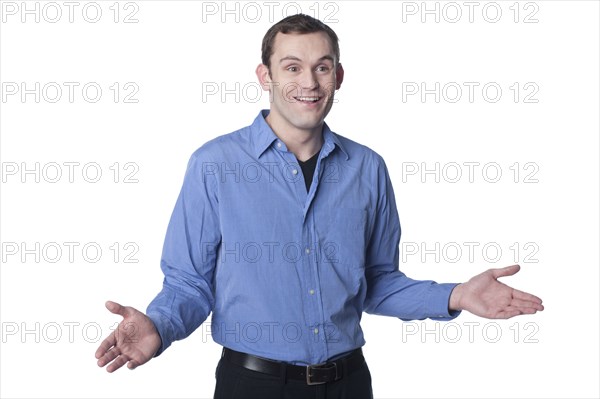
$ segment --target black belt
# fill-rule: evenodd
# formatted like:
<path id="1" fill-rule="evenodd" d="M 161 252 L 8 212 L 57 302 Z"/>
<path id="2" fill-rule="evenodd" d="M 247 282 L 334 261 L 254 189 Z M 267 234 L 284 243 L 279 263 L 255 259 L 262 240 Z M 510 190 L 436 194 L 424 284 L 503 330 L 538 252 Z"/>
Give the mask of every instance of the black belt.
<path id="1" fill-rule="evenodd" d="M 250 370 L 275 376 L 282 376 L 282 372 L 285 372 L 285 378 L 305 381 L 309 385 L 323 384 L 329 382 L 336 381 L 349 374 L 363 365 L 365 361 L 360 347 L 349 354 L 341 358 L 323 363 L 304 366 L 299 366 L 267 359 L 232 350 L 224 347 L 222 353 L 222 357 L 232 363 Z"/>

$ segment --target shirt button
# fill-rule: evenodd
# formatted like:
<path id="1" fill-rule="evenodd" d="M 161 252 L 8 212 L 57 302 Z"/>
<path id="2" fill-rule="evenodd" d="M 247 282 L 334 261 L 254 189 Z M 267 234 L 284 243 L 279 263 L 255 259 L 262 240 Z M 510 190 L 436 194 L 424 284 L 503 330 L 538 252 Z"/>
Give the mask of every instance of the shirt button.
<path id="1" fill-rule="evenodd" d="M 277 142 L 277 147 L 280 148 L 281 148 L 282 145 L 281 142 Z"/>
<path id="2" fill-rule="evenodd" d="M 319 329 L 317 328 L 316 328 L 313 330 L 314 334 L 318 334 L 319 333 Z"/>
<path id="3" fill-rule="evenodd" d="M 292 173 L 295 175 L 299 174 L 298 173 L 298 171 L 299 170 L 296 169 L 292 170 Z"/>
<path id="4" fill-rule="evenodd" d="M 312 295 L 314 295 L 315 291 L 312 289 L 308 291 L 310 292 L 309 293 Z"/>
<path id="5" fill-rule="evenodd" d="M 310 249 L 308 248 L 306 248 L 305 251 L 306 254 L 309 254 L 310 253 Z"/>

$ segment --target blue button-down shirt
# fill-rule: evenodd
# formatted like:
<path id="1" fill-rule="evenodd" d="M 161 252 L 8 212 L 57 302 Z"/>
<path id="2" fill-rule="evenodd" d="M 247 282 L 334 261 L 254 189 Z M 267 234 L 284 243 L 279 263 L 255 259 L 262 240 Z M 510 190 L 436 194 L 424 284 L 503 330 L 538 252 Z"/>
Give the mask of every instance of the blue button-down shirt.
<path id="1" fill-rule="evenodd" d="M 368 148 L 332 132 L 325 123 L 323 130 L 323 141 L 311 186 L 307 193 L 302 172 L 294 155 L 265 122 L 269 110 L 262 110 L 250 126 L 209 141 L 193 153 L 167 230 L 161 263 L 165 278 L 162 290 L 148 307 L 147 314 L 154 322 L 163 342 L 158 355 L 174 341 L 187 337 L 212 313 L 210 328 L 214 341 L 226 347 L 258 356 L 298 364 L 319 363 L 362 346 L 365 342 L 360 325 L 362 311 L 406 319 L 452 319 L 460 313 L 448 311 L 449 296 L 455 285 L 412 280 L 399 271 L 400 226 L 392 187 L 383 158 Z"/>

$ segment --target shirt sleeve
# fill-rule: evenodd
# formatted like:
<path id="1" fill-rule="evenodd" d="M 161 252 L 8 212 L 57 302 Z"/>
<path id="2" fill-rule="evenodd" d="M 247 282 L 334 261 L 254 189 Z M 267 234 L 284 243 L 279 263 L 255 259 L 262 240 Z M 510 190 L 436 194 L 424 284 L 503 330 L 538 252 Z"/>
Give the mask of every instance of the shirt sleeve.
<path id="1" fill-rule="evenodd" d="M 381 157 L 377 156 L 378 160 L 376 184 L 377 202 L 376 210 L 373 219 L 372 228 L 367 249 L 365 270 L 367 282 L 367 293 L 365 301 L 365 309 L 367 313 L 397 317 L 403 320 L 412 320 L 429 318 L 437 320 L 451 320 L 459 315 L 460 311 L 449 311 L 448 307 L 450 294 L 457 284 L 440 284 L 430 280 L 413 280 L 399 270 L 399 245 L 401 230 L 392 186 L 385 163 Z"/>
<path id="2" fill-rule="evenodd" d="M 146 312 L 148 316 L 154 323 L 163 342 L 156 356 L 160 354 L 175 341 L 187 337 L 205 321 L 214 306 L 214 297 L 213 276 L 215 268 L 217 249 L 221 239 L 218 210 L 217 187 L 214 174 L 204 173 L 206 166 L 215 164 L 204 160 L 202 148 L 193 154 L 189 162 L 182 187 L 168 226 L 161 259 L 161 268 L 164 274 L 163 288 L 149 305 Z"/>

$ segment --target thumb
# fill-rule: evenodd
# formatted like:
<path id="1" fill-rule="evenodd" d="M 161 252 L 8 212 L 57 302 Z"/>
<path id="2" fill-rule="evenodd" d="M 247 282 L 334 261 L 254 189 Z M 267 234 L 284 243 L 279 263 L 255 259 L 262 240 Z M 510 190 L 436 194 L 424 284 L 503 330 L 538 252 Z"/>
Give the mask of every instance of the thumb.
<path id="1" fill-rule="evenodd" d="M 502 277 L 510 276 L 516 274 L 520 269 L 520 267 L 517 263 L 516 265 L 512 265 L 507 267 L 496 269 L 492 269 L 492 273 L 495 279 Z"/>
<path id="2" fill-rule="evenodd" d="M 128 309 L 118 303 L 111 301 L 107 301 L 105 304 L 106 307 L 111 313 L 120 315 L 124 317 L 128 314 Z"/>

